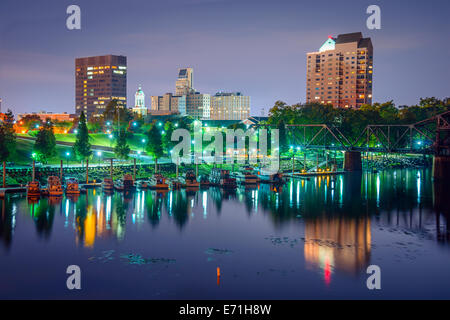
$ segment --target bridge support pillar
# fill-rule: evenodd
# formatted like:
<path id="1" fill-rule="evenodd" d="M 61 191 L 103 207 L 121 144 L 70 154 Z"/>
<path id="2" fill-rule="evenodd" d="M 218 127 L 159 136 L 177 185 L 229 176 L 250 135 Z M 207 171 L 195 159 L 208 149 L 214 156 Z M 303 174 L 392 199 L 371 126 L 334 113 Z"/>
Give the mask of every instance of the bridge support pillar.
<path id="1" fill-rule="evenodd" d="M 446 181 L 450 181 L 450 157 L 448 156 L 434 156 L 433 163 L 433 178 L 436 180 Z"/>
<path id="2" fill-rule="evenodd" d="M 344 170 L 347 171 L 362 171 L 361 152 L 355 151 L 346 151 L 345 153 L 344 166 Z"/>

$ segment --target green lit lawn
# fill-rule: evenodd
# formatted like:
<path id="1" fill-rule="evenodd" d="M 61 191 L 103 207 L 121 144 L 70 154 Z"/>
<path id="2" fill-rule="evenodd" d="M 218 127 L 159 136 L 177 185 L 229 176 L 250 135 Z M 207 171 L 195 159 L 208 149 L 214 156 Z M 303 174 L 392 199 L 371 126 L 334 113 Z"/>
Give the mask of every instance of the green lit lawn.
<path id="1" fill-rule="evenodd" d="M 17 139 L 16 142 L 16 153 L 13 158 L 7 162 L 12 162 L 16 165 L 30 165 L 32 160 L 31 156 L 33 151 L 34 141 L 32 141 Z M 73 155 L 72 148 L 68 146 L 61 146 L 57 145 L 56 148 L 57 156 L 53 159 L 48 162 L 49 165 L 55 164 L 59 164 L 61 159 L 63 159 L 65 165 L 67 157 L 65 153 L 71 152 L 70 163 L 71 164 L 79 163 L 73 160 Z M 110 152 L 102 151 L 102 158 L 113 158 L 114 154 Z M 95 164 L 100 160 L 94 155 L 91 161 Z"/>
<path id="2" fill-rule="evenodd" d="M 95 134 L 90 134 L 90 142 L 92 145 L 110 147 L 114 147 L 114 139 L 110 139 L 108 135 L 103 133 L 99 133 Z M 133 136 L 128 139 L 128 143 L 131 149 L 136 151 L 143 150 L 144 145 L 141 139 L 148 139 L 144 134 L 133 134 Z M 74 143 L 76 138 L 76 134 L 54 134 L 57 141 Z M 32 131 L 26 134 L 18 134 L 18 136 L 31 137 L 35 137 L 37 132 L 38 131 Z"/>

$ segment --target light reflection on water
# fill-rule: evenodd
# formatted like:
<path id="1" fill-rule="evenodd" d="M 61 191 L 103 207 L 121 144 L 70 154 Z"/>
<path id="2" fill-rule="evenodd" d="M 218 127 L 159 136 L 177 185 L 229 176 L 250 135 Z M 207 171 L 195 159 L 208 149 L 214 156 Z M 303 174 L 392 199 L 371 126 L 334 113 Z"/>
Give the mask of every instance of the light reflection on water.
<path id="1" fill-rule="evenodd" d="M 369 264 L 378 264 L 393 285 L 386 284 L 379 297 L 421 297 L 430 290 L 440 297 L 450 297 L 447 290 L 450 280 L 440 281 L 436 276 L 442 265 L 450 263 L 449 238 L 449 208 L 443 187 L 431 183 L 431 170 L 398 170 L 390 171 L 293 180 L 282 187 L 263 185 L 253 188 L 240 188 L 235 192 L 227 192 L 219 189 L 170 191 L 162 193 L 151 191 L 138 191 L 127 194 L 104 194 L 99 190 L 90 190 L 87 194 L 69 198 L 28 200 L 22 196 L 10 196 L 1 201 L 0 240 L 3 248 L 0 252 L 0 280 L 15 290 L 0 291 L 0 297 L 35 297 L 21 279 L 31 276 L 23 261 L 29 261 L 34 271 L 55 284 L 36 283 L 40 290 L 40 297 L 53 296 L 69 297 L 52 276 L 55 266 L 72 264 L 74 260 L 94 276 L 101 272 L 113 278 L 120 274 L 121 281 L 110 283 L 96 282 L 83 292 L 88 297 L 183 298 L 286 298 L 373 297 L 365 287 L 366 269 Z M 143 279 L 142 270 L 125 268 L 120 256 L 128 252 L 172 258 L 178 262 L 163 267 L 167 272 L 147 270 Z M 405 287 L 420 269 L 430 281 L 414 294 Z M 206 275 L 220 263 L 223 274 L 220 287 Z M 100 268 L 93 261 L 100 261 L 103 252 L 108 252 L 108 264 Z M 111 284 L 122 289 L 106 293 Z M 200 290 L 190 288 L 193 280 Z M 205 255 L 205 250 L 216 248 Z M 45 263 L 39 261 L 45 255 Z"/>

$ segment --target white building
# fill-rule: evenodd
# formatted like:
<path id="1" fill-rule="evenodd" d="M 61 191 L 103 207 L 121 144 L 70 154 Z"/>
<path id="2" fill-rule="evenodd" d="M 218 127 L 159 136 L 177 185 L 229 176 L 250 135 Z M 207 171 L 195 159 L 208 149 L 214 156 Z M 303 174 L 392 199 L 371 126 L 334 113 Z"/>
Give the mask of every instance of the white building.
<path id="1" fill-rule="evenodd" d="M 135 94 L 135 104 L 133 109 L 132 109 L 134 113 L 138 114 L 142 116 L 146 116 L 147 114 L 147 109 L 145 106 L 145 95 L 140 85 L 139 87 Z"/>

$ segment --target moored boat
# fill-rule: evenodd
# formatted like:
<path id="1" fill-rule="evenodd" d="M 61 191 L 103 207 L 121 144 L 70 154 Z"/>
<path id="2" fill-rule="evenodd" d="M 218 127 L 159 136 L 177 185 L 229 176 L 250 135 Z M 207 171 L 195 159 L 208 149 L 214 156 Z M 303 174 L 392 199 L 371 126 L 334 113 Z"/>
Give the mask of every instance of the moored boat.
<path id="1" fill-rule="evenodd" d="M 122 181 L 122 180 L 119 179 L 114 182 L 114 188 L 115 190 L 120 192 L 124 191 L 124 185 Z"/>
<path id="2" fill-rule="evenodd" d="M 230 171 L 228 170 L 221 169 L 217 168 L 213 168 L 212 173 L 211 171 L 210 181 L 212 185 L 219 186 L 223 188 L 229 189 L 233 189 L 237 187 L 236 183 L 236 179 L 230 176 Z"/>
<path id="3" fill-rule="evenodd" d="M 122 182 L 124 190 L 129 190 L 134 188 L 134 180 L 132 175 L 130 174 L 124 174 Z"/>
<path id="4" fill-rule="evenodd" d="M 157 173 L 153 175 L 149 182 L 149 187 L 152 189 L 165 190 L 169 189 L 169 185 L 166 183 L 166 179 L 161 174 L 157 174 Z"/>
<path id="5" fill-rule="evenodd" d="M 200 185 L 201 184 L 197 181 L 196 176 L 193 170 L 187 170 L 183 178 L 184 182 L 184 186 L 187 188 L 198 188 Z"/>
<path id="6" fill-rule="evenodd" d="M 79 184 L 76 178 L 67 178 L 66 181 L 66 194 L 80 194 Z"/>
<path id="7" fill-rule="evenodd" d="M 177 179 L 172 179 L 170 182 L 170 188 L 173 190 L 178 190 L 182 188 L 182 183 Z"/>
<path id="8" fill-rule="evenodd" d="M 199 178 L 200 186 L 203 187 L 208 187 L 210 184 L 209 176 L 207 175 L 200 175 Z"/>
<path id="9" fill-rule="evenodd" d="M 48 194 L 50 196 L 62 196 L 63 194 L 63 189 L 61 183 L 61 182 L 58 176 L 49 176 L 47 180 L 47 184 Z"/>
<path id="10" fill-rule="evenodd" d="M 279 184 L 283 184 L 285 183 L 282 173 L 278 172 L 274 172 L 265 170 L 264 169 L 260 169 L 257 173 L 257 175 L 260 179 L 260 182 L 263 183 Z"/>
<path id="11" fill-rule="evenodd" d="M 247 167 L 248 168 L 244 168 L 241 172 L 238 172 L 235 176 L 238 183 L 245 185 L 253 185 L 257 184 L 260 180 L 260 179 L 257 175 L 253 173 L 253 168 Z"/>
<path id="12" fill-rule="evenodd" d="M 136 181 L 136 187 L 141 190 L 144 190 L 148 188 L 148 183 L 144 180 L 140 180 Z"/>
<path id="13" fill-rule="evenodd" d="M 102 183 L 102 188 L 104 192 L 112 192 L 114 189 L 114 184 L 112 179 L 110 178 L 105 178 Z"/>
<path id="14" fill-rule="evenodd" d="M 39 181 L 35 180 L 36 181 L 30 181 L 27 185 L 27 197 L 38 197 L 41 195 L 41 191 Z"/>

